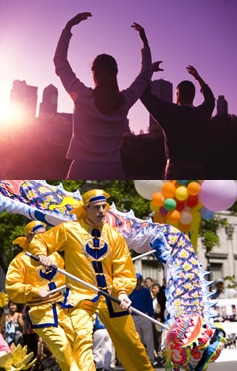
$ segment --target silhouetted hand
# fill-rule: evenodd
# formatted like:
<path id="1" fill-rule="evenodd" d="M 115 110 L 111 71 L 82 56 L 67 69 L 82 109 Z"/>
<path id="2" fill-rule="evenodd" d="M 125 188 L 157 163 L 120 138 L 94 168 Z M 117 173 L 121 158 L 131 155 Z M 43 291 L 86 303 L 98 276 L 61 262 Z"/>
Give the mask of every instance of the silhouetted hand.
<path id="1" fill-rule="evenodd" d="M 160 68 L 160 64 L 164 61 L 155 61 L 157 62 L 153 62 L 152 65 L 152 72 L 164 71 L 164 69 Z"/>
<path id="2" fill-rule="evenodd" d="M 144 48 L 145 47 L 146 47 L 150 46 L 148 45 L 148 41 L 146 36 L 145 31 L 143 27 L 137 23 L 134 22 L 131 26 L 132 27 L 139 32 L 139 35 L 143 43 Z"/>
<path id="3" fill-rule="evenodd" d="M 87 19 L 87 18 L 92 16 L 93 15 L 89 12 L 83 12 L 78 14 L 70 20 L 67 23 L 65 28 L 69 30 L 71 30 L 72 27 L 78 24 L 82 21 Z"/>
<path id="4" fill-rule="evenodd" d="M 185 68 L 187 68 L 188 73 L 192 75 L 195 79 L 198 79 L 199 75 L 195 67 L 194 67 L 190 65 L 189 65 Z"/>
<path id="5" fill-rule="evenodd" d="M 189 65 L 185 68 L 187 68 L 187 70 L 189 73 L 190 74 L 198 81 L 201 87 L 202 87 L 206 84 L 204 80 L 201 77 L 197 71 L 196 68 L 190 65 Z"/>

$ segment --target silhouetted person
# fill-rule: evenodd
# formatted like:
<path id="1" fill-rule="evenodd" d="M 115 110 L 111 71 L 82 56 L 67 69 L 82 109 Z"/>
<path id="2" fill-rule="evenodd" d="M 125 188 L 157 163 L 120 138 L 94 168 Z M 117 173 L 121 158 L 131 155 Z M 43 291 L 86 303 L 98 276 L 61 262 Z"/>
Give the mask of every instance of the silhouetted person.
<path id="1" fill-rule="evenodd" d="M 202 104 L 196 107 L 192 106 L 195 95 L 195 85 L 190 81 L 186 80 L 179 83 L 176 89 L 176 104 L 162 100 L 152 93 L 151 87 L 146 88 L 141 98 L 142 102 L 162 130 L 164 135 L 164 140 L 166 159 L 166 166 L 164 175 L 164 179 L 204 179 L 204 165 L 207 136 L 208 132 L 208 124 L 215 106 L 215 99 L 213 93 L 209 87 L 200 76 L 195 68 L 189 65 L 186 70 L 198 81 L 201 88 L 201 92 L 204 96 L 204 100 Z M 159 71 L 159 61 L 153 64 L 153 71 Z"/>
<path id="2" fill-rule="evenodd" d="M 93 16 L 88 11 L 77 15 L 68 22 L 60 37 L 55 54 L 54 59 L 57 74 L 60 78 L 66 90 L 70 95 L 74 102 L 74 112 L 72 136 L 66 158 L 73 159 L 67 177 L 69 179 L 124 179 L 125 176 L 121 161 L 120 151 L 123 139 L 123 135 L 127 121 L 127 115 L 130 108 L 140 97 L 145 88 L 148 86 L 151 76 L 151 57 L 150 50 L 144 30 L 139 24 L 133 23 L 132 27 L 139 32 L 140 37 L 143 43 L 142 56 L 142 64 L 141 71 L 132 84 L 125 90 L 120 91 L 118 86 L 117 77 L 118 68 L 116 60 L 112 56 L 105 54 L 98 55 L 95 59 L 92 65 L 92 71 L 95 87 L 94 89 L 85 86 L 78 78 L 73 71 L 67 59 L 67 53 L 70 39 L 72 35 L 71 28 L 87 18 Z"/>

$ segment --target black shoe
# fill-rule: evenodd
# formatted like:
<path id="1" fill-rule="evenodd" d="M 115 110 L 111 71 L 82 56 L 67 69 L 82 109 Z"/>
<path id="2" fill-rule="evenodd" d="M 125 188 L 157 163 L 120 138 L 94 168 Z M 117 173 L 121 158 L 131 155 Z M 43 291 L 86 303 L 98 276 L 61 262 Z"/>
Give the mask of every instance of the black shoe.
<path id="1" fill-rule="evenodd" d="M 154 368 L 160 368 L 165 367 L 165 359 L 159 356 L 152 365 Z"/>

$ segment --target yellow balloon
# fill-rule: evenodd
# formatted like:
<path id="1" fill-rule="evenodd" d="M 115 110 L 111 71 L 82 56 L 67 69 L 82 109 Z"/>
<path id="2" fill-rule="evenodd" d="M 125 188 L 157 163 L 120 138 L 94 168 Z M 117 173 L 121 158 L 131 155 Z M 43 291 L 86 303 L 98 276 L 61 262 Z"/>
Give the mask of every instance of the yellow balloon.
<path id="1" fill-rule="evenodd" d="M 187 187 L 183 186 L 180 186 L 176 188 L 175 192 L 175 196 L 178 200 L 183 201 L 187 199 L 188 195 Z"/>

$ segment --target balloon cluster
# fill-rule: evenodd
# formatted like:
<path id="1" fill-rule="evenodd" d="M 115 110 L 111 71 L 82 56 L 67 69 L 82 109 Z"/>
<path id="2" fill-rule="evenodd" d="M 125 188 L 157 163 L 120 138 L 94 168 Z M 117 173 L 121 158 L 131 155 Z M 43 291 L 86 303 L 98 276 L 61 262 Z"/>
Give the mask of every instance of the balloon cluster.
<path id="1" fill-rule="evenodd" d="M 151 209 L 154 213 L 153 220 L 158 223 L 168 223 L 177 226 L 183 232 L 188 232 L 194 222 L 199 223 L 201 217 L 207 220 L 213 219 L 214 212 L 226 210 L 231 207 L 237 198 L 237 183 L 233 180 L 172 180 L 168 181 L 156 180 L 135 180 L 135 188 L 140 195 L 146 199 L 151 200 L 150 205 Z"/>

